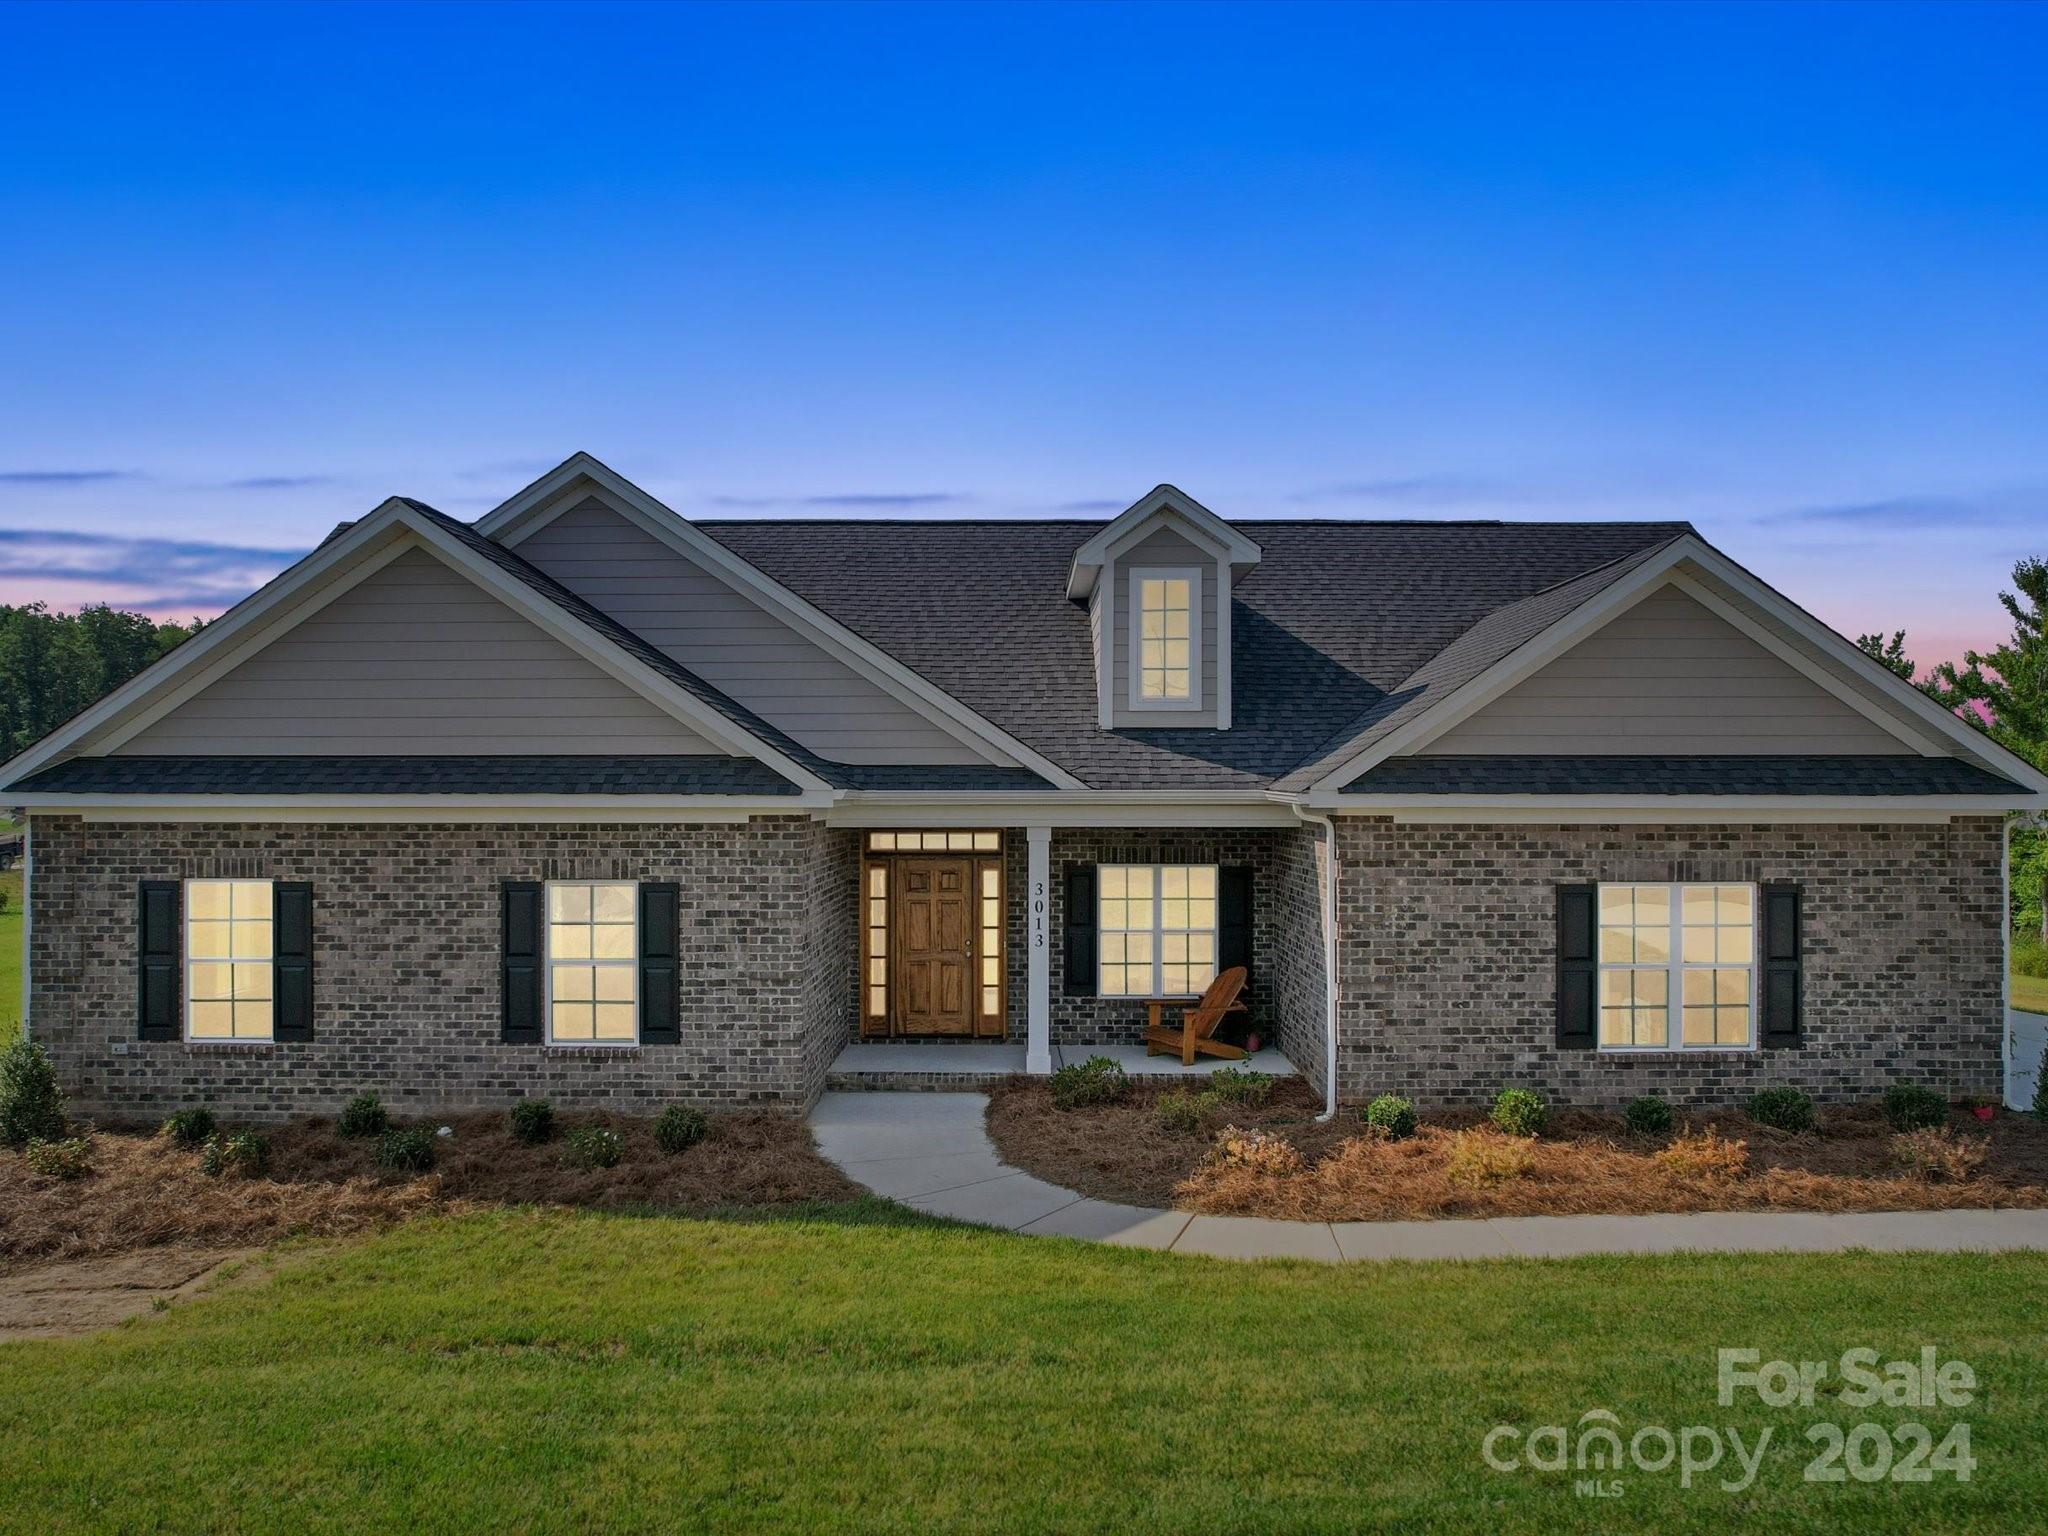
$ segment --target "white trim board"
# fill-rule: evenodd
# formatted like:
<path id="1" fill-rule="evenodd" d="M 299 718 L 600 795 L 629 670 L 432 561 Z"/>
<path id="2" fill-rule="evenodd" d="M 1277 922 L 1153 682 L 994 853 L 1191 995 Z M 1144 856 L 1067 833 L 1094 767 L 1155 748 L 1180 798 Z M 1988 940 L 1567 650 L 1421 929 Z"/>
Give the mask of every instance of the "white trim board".
<path id="1" fill-rule="evenodd" d="M 1263 558 L 1262 547 L 1197 501 L 1170 484 L 1160 484 L 1111 520 L 1077 550 L 1069 571 L 1068 597 L 1077 601 L 1086 599 L 1093 591 L 1104 568 L 1147 531 L 1153 522 L 1169 522 L 1211 556 L 1248 569 Z"/>
<path id="2" fill-rule="evenodd" d="M 510 549 L 580 502 L 579 482 L 588 482 L 612 508 L 646 533 L 705 568 L 772 615 L 951 736 L 999 766 L 1026 766 L 1063 788 L 1082 788 L 1078 779 L 828 615 L 589 454 L 579 451 L 475 523 L 476 531 Z"/>
<path id="3" fill-rule="evenodd" d="M 1851 644 L 1692 535 L 1673 540 L 1644 563 L 1470 679 L 1399 728 L 1320 777 L 1310 789 L 1310 803 L 1340 808 L 1357 797 L 1334 798 L 1337 792 L 1373 766 L 1392 757 L 1413 755 L 1660 588 L 1686 580 L 1688 595 L 1712 599 L 1709 608 L 1724 619 L 1738 608 L 1689 577 L 1682 567 L 1690 563 L 1785 630 L 1837 660 L 1848 673 L 1890 700 L 1894 708 L 1877 712 L 1842 675 L 1817 664 L 1768 625 L 1746 617 L 1743 631 L 1922 756 L 1961 756 L 2012 779 L 2037 795 L 2048 795 L 2048 778 L 1946 711 Z M 1951 745 L 1949 751 L 1928 751 L 1928 729 Z"/>
<path id="4" fill-rule="evenodd" d="M 527 620 L 728 753 L 763 761 L 806 791 L 830 795 L 832 788 L 778 749 L 741 728 L 617 644 L 474 551 L 399 498 L 391 498 L 341 536 L 322 546 L 166 657 L 0 769 L 0 784 L 13 782 L 84 745 L 103 756 L 409 549 L 419 547 L 499 599 Z"/>
<path id="5" fill-rule="evenodd" d="M 1204 602 L 1203 567 L 1195 566 L 1129 564 L 1124 567 L 1129 577 L 1125 587 L 1131 610 L 1126 617 L 1126 707 L 1134 712 L 1199 712 L 1205 710 L 1202 685 Z M 1188 697 L 1149 699 L 1141 694 L 1141 655 L 1142 581 L 1147 580 L 1186 580 L 1190 590 L 1188 653 L 1190 689 Z M 1113 666 L 1114 647 L 1108 648 Z"/>

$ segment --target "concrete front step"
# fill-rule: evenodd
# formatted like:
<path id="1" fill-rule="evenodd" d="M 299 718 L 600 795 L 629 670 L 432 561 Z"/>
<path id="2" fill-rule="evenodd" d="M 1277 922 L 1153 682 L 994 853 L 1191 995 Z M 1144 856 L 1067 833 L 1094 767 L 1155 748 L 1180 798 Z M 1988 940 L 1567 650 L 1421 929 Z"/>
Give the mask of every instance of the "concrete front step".
<path id="1" fill-rule="evenodd" d="M 844 1047 L 828 1069 L 827 1091 L 942 1091 L 985 1092 L 1005 1079 L 1025 1072 L 1025 1046 L 1020 1042 L 854 1042 Z M 1171 1056 L 1149 1056 L 1142 1045 L 1053 1046 L 1054 1067 L 1102 1055 L 1116 1060 L 1133 1076 L 1203 1076 L 1227 1066 L 1242 1066 L 1274 1076 L 1295 1076 L 1295 1067 L 1276 1049 L 1268 1047 L 1246 1062 L 1230 1062 L 1204 1057 L 1190 1067 Z"/>

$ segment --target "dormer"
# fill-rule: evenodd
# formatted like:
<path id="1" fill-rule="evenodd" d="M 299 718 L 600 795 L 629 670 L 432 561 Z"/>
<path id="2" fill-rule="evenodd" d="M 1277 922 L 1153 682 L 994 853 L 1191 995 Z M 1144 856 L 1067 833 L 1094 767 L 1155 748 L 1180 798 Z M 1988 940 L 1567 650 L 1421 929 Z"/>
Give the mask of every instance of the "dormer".
<path id="1" fill-rule="evenodd" d="M 1096 670 L 1099 726 L 1103 729 L 1229 729 L 1231 724 L 1231 596 L 1235 580 L 1250 572 L 1262 558 L 1260 546 L 1172 485 L 1160 485 L 1109 523 L 1077 550 L 1069 575 L 1068 597 L 1088 607 Z"/>

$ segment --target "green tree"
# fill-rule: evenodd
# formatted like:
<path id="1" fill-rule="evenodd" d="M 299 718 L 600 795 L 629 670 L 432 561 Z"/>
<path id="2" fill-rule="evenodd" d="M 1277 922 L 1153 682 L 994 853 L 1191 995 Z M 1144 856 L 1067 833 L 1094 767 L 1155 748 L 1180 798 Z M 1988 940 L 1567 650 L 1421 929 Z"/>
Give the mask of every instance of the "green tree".
<path id="1" fill-rule="evenodd" d="M 0 605 L 0 759 L 10 758 L 95 702 L 204 627 L 197 618 L 188 624 L 160 623 L 143 615 L 94 604 L 73 614 L 51 613 L 42 602 L 18 606 Z"/>
<path id="2" fill-rule="evenodd" d="M 1899 630 L 1893 632 L 1888 641 L 1880 634 L 1863 634 L 1858 637 L 1856 643 L 1860 649 L 1891 671 L 1908 682 L 1914 682 L 1917 669 L 1915 663 L 1904 654 L 1905 631 Z"/>
<path id="3" fill-rule="evenodd" d="M 1933 668 L 1925 688 L 1933 698 L 1987 732 L 1995 740 L 2039 768 L 2048 770 L 2048 560 L 2029 558 L 2017 563 L 2012 574 L 2017 592 L 2000 592 L 2000 600 L 2013 622 L 2012 638 L 1988 653 L 1967 651 L 1962 669 L 1947 661 Z"/>

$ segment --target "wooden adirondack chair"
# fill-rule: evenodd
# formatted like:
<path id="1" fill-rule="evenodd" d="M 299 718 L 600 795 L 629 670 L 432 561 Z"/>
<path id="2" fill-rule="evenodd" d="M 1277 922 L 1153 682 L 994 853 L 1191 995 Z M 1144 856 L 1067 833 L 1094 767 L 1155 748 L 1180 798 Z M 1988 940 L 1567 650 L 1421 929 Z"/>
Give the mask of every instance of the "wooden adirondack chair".
<path id="1" fill-rule="evenodd" d="M 1219 973 L 1196 1004 L 1182 1008 L 1182 1025 L 1177 1029 L 1162 1024 L 1163 1011 L 1182 1001 L 1178 999 L 1146 999 L 1149 1021 L 1144 1036 L 1148 1055 L 1179 1053 L 1183 1064 L 1192 1066 L 1198 1053 L 1228 1059 L 1244 1059 L 1248 1053 L 1244 1049 L 1212 1039 L 1215 1031 L 1227 1014 L 1248 1011 L 1240 996 L 1248 980 L 1245 967 L 1233 967 Z"/>

